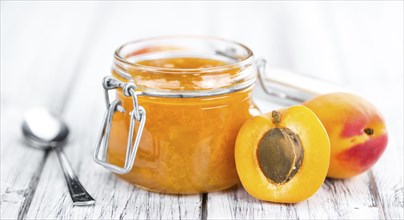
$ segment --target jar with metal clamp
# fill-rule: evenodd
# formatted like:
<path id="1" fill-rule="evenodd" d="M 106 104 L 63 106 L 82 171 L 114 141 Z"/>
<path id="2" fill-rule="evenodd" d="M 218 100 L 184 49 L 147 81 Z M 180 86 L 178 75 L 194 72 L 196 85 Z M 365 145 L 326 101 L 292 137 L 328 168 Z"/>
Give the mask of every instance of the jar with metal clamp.
<path id="1" fill-rule="evenodd" d="M 145 189 L 158 192 L 188 194 L 216 191 L 228 188 L 239 182 L 235 166 L 234 155 L 235 140 L 239 129 L 243 123 L 258 111 L 251 101 L 251 93 L 256 77 L 257 70 L 251 50 L 240 44 L 216 38 L 198 37 L 164 37 L 137 41 L 126 44 L 116 50 L 111 76 L 104 78 L 103 86 L 106 92 L 107 111 L 94 156 L 97 162 L 118 175 L 123 179 Z M 111 102 L 107 90 L 116 90 L 116 100 Z"/>
<path id="2" fill-rule="evenodd" d="M 139 187 L 156 192 L 190 194 L 216 191 L 225 189 L 237 184 L 239 180 L 235 166 L 234 149 L 237 133 L 244 122 L 254 115 L 260 113 L 252 101 L 252 90 L 258 74 L 261 73 L 261 81 L 265 90 L 269 94 L 285 100 L 302 101 L 316 92 L 310 93 L 311 83 L 305 88 L 295 86 L 299 84 L 287 85 L 296 75 L 273 81 L 267 79 L 262 75 L 265 62 L 261 60 L 255 60 L 252 51 L 242 44 L 212 37 L 162 37 L 130 42 L 118 48 L 115 53 L 111 76 L 106 77 L 103 81 L 107 110 L 94 154 L 95 162 L 116 173 L 123 179 Z M 116 90 L 116 99 L 110 102 L 108 91 Z"/>

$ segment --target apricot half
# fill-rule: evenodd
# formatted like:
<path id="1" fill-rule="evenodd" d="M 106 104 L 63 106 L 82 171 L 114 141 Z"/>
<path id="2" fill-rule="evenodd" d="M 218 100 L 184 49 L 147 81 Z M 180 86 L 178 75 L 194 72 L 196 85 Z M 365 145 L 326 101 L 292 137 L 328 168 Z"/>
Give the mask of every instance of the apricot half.
<path id="1" fill-rule="evenodd" d="M 249 194 L 258 199 L 272 202 L 293 203 L 305 200 L 314 194 L 320 187 L 325 180 L 329 164 L 330 152 L 330 143 L 325 129 L 320 121 L 311 110 L 303 106 L 292 106 L 292 107 L 253 117 L 244 123 L 239 132 L 236 140 L 235 155 L 236 167 L 242 184 Z"/>
<path id="2" fill-rule="evenodd" d="M 379 111 L 369 102 L 363 98 L 356 95 L 345 93 L 331 93 L 315 97 L 303 104 L 311 109 L 318 117 L 321 121 L 326 129 L 330 139 L 331 147 L 331 154 L 329 171 L 327 176 L 333 178 L 347 178 L 355 176 L 368 170 L 380 157 L 384 151 L 387 145 L 388 136 L 384 120 Z"/>

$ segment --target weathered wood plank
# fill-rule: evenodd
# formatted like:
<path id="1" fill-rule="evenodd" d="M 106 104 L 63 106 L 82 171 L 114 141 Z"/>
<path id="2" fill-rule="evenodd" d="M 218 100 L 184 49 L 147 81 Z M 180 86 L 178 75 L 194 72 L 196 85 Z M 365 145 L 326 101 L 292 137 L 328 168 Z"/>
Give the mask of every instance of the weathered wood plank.
<path id="1" fill-rule="evenodd" d="M 137 188 L 119 179 L 114 175 L 94 163 L 92 157 L 93 148 L 103 112 L 105 108 L 102 97 L 99 80 L 93 80 L 93 75 L 89 74 L 81 79 L 75 90 L 72 98 L 65 111 L 65 119 L 71 124 L 71 140 L 66 147 L 66 152 L 80 180 L 87 190 L 97 201 L 94 207 L 73 207 L 56 156 L 51 153 L 45 167 L 30 209 L 26 218 L 83 219 L 87 218 L 92 219 L 153 219 L 166 218 L 175 219 L 179 218 L 192 219 L 199 218 L 201 207 L 201 199 L 199 195 L 191 196 L 175 196 L 148 192 Z M 87 92 L 86 99 L 79 98 Z M 87 93 L 89 87 L 93 92 Z M 89 106 L 84 109 L 79 106 Z"/>
<path id="2" fill-rule="evenodd" d="M 46 157 L 44 153 L 37 150 L 25 147 L 20 137 L 20 122 L 22 111 L 18 106 L 9 104 L 6 105 L 2 100 L 1 107 L 1 179 L 1 217 L 7 219 L 14 219 L 22 215 L 30 207 L 27 207 L 27 201 L 31 200 L 36 188 Z"/>
<path id="3" fill-rule="evenodd" d="M 54 109 L 62 104 L 64 100 L 59 98 L 65 93 L 64 82 L 69 81 L 80 50 L 85 29 L 77 26 L 90 22 L 88 18 L 72 18 L 66 19 L 68 14 L 73 13 L 70 7 L 53 8 L 50 4 L 40 4 L 29 2 L 2 2 L 1 25 L 2 29 L 1 36 L 1 69 L 1 185 L 1 217 L 8 219 L 23 218 L 30 207 L 31 203 L 47 157 L 45 152 L 29 148 L 23 143 L 20 125 L 24 113 L 28 108 L 38 105 L 44 105 Z M 82 7 L 81 11 L 91 12 L 91 7 Z M 66 6 L 63 2 L 60 6 Z M 65 44 L 70 41 L 71 45 Z"/>
<path id="4" fill-rule="evenodd" d="M 164 3 L 163 5 L 153 9 L 152 14 L 149 7 L 155 7 L 155 3 L 144 4 L 135 8 L 126 6 L 131 3 L 126 2 L 121 5 L 116 6 L 108 17 L 108 22 L 102 20 L 103 28 L 94 41 L 95 45 L 89 53 L 79 72 L 77 81 L 64 111 L 64 117 L 71 127 L 71 140 L 67 145 L 65 150 L 81 182 L 96 200 L 95 207 L 73 207 L 56 157 L 52 152 L 45 165 L 37 190 L 33 199 L 31 208 L 27 214 L 27 218 L 62 218 L 81 219 L 85 218 L 96 219 L 100 218 L 115 219 L 195 219 L 201 218 L 202 208 L 202 195 L 196 195 L 186 196 L 168 195 L 149 192 L 137 188 L 119 179 L 114 175 L 94 163 L 92 159 L 92 153 L 98 131 L 105 108 L 101 83 L 102 77 L 109 74 L 113 51 L 122 43 L 131 40 L 134 36 L 140 38 L 147 34 L 160 34 L 173 27 L 161 27 L 161 29 L 153 29 L 148 33 L 142 31 L 148 28 L 141 22 L 145 20 L 150 19 L 149 26 L 158 26 L 160 22 L 150 18 L 156 15 L 167 18 L 165 22 L 174 23 L 181 22 L 189 23 L 190 21 L 182 21 L 181 18 L 168 16 L 176 6 Z M 199 28 L 194 28 L 195 33 L 204 27 L 204 20 L 194 14 L 202 14 L 204 11 L 190 11 L 185 13 L 194 18 L 193 22 L 197 23 Z M 100 2 L 101 8 L 110 8 L 110 3 Z M 125 18 L 127 14 L 131 14 L 131 19 Z"/>
<path id="5" fill-rule="evenodd" d="M 403 171 L 404 164 L 403 163 L 403 152 L 402 148 L 403 144 L 398 138 L 390 138 L 385 154 L 372 170 L 372 173 L 369 174 L 371 179 L 374 179 L 375 197 L 381 205 L 384 216 L 388 219 L 404 219 L 404 196 Z M 396 127 L 391 126 L 392 129 L 396 128 L 398 130 L 390 130 L 390 137 L 398 137 L 403 134 L 402 125 L 400 130 L 398 123 Z M 399 122 L 401 120 L 393 119 Z"/>
<path id="6" fill-rule="evenodd" d="M 368 179 L 366 175 L 362 175 L 351 180 L 327 180 L 320 190 L 312 197 L 308 200 L 297 204 L 288 205 L 263 202 L 255 199 L 249 195 L 241 186 L 222 192 L 209 194 L 207 204 L 207 215 L 208 219 L 286 219 L 290 218 L 317 219 L 331 218 L 352 219 L 375 219 L 379 218 L 379 210 L 376 204 L 374 204 L 368 190 Z"/>
<path id="7" fill-rule="evenodd" d="M 378 82 L 382 82 L 387 86 L 385 92 L 380 92 L 380 90 L 367 89 L 366 94 L 384 115 L 387 127 L 389 138 L 387 147 L 383 155 L 368 174 L 371 181 L 372 194 L 376 203 L 380 204 L 380 211 L 386 219 L 404 219 L 404 188 L 403 175 L 404 171 L 403 150 L 403 141 L 402 137 L 403 133 L 403 102 L 404 98 L 403 89 L 403 74 L 385 73 L 387 74 L 373 75 L 374 80 L 368 82 L 368 88 L 377 88 L 381 86 Z"/>
<path id="8" fill-rule="evenodd" d="M 389 136 L 388 146 L 380 159 L 371 170 L 368 174 L 372 198 L 379 207 L 380 217 L 388 219 L 404 219 L 404 190 L 403 175 L 404 171 L 403 152 L 403 102 L 404 98 L 403 89 L 403 51 L 404 45 L 402 28 L 404 24 L 402 7 L 404 2 L 393 2 L 385 3 L 379 2 L 368 8 L 368 13 L 385 13 L 388 11 L 389 16 L 373 17 L 358 17 L 358 22 L 368 23 L 373 25 L 360 30 L 361 36 L 357 31 L 354 36 L 352 33 L 345 31 L 340 31 L 345 29 L 354 30 L 358 27 L 346 20 L 347 18 L 343 16 L 338 17 L 337 29 L 340 33 L 342 54 L 344 59 L 342 63 L 345 68 L 346 81 L 353 87 L 357 89 L 378 108 L 385 118 L 387 128 Z M 352 13 L 354 9 L 351 7 L 350 12 Z"/>
<path id="9" fill-rule="evenodd" d="M 291 63 L 285 63 L 288 67 L 336 82 L 342 82 L 363 94 L 380 108 L 384 115 L 388 115 L 387 120 L 388 129 L 395 131 L 390 136 L 389 146 L 382 158 L 371 171 L 349 180 L 327 180 L 318 193 L 307 201 L 290 206 L 286 206 L 261 202 L 253 199 L 241 188 L 223 193 L 210 194 L 208 202 L 208 218 L 232 218 L 236 219 L 253 218 L 287 218 L 291 217 L 308 218 L 374 218 L 403 218 L 402 145 L 402 117 L 402 81 L 402 61 L 397 61 L 403 59 L 402 47 L 402 41 L 397 45 L 399 41 L 379 43 L 384 34 L 402 39 L 402 20 L 398 11 L 391 9 L 402 7 L 402 3 L 386 4 L 379 2 L 367 7 L 368 13 L 378 13 L 382 10 L 389 10 L 398 22 L 392 22 L 392 17 L 384 17 L 385 21 L 375 17 L 368 17 L 356 18 L 358 22 L 375 24 L 375 26 L 364 26 L 360 33 L 356 32 L 358 23 L 349 22 L 350 15 L 361 5 L 353 5 L 348 7 L 337 4 L 329 12 L 326 16 L 316 20 L 318 8 L 326 4 L 293 4 L 293 9 L 288 8 L 287 12 L 292 12 L 287 22 L 280 19 L 279 23 L 286 22 L 280 30 L 284 32 L 278 36 L 299 36 L 299 38 L 287 38 L 279 39 L 268 33 L 268 39 L 277 39 L 275 44 L 284 44 L 275 56 L 270 52 L 280 48 L 270 44 L 262 48 L 263 53 L 272 59 L 272 63 L 282 65 L 286 60 Z M 227 24 L 234 22 L 233 14 L 238 14 L 242 11 L 249 9 L 247 4 L 241 10 L 236 4 L 231 7 L 231 13 L 217 15 L 219 22 Z M 227 29 L 221 28 L 216 31 L 229 35 L 236 31 L 226 25 Z M 338 31 L 339 47 L 336 48 L 334 32 L 323 32 L 334 28 Z M 273 5 L 281 13 L 289 3 Z M 330 22 L 324 22 L 324 18 L 336 21 L 335 26 L 330 26 Z M 311 46 L 321 42 L 322 47 L 317 47 L 317 53 Z M 300 51 L 305 55 L 295 57 L 291 54 Z M 312 60 L 322 60 L 322 63 L 311 64 Z M 383 59 L 385 54 L 391 55 L 391 59 Z M 331 57 L 330 59 L 321 59 L 322 56 Z M 313 26 L 324 27 L 312 30 Z M 374 32 L 376 25 L 380 31 Z M 362 43 L 365 37 L 367 44 Z M 384 51 L 378 54 L 373 51 Z M 271 11 L 270 7 L 262 7 Z M 284 59 L 287 55 L 292 58 Z M 385 70 L 383 73 L 376 70 Z M 249 23 L 247 17 L 245 22 Z M 242 41 L 247 42 L 248 38 Z M 382 25 L 388 23 L 392 25 Z M 303 7 L 294 7 L 298 5 Z"/>
<path id="10" fill-rule="evenodd" d="M 223 193 L 212 193 L 208 195 L 207 208 L 208 212 L 207 217 L 212 219 L 219 218 L 246 219 L 264 219 L 271 218 L 275 219 L 298 218 L 319 218 L 317 219 L 330 218 L 355 219 L 366 218 L 376 219 L 384 216 L 380 209 L 380 204 L 375 201 L 373 194 L 372 181 L 366 173 L 349 180 L 326 180 L 325 184 L 320 189 L 313 197 L 306 201 L 297 204 L 289 205 L 275 204 L 259 201 L 249 196 L 241 186 Z M 255 99 L 257 104 L 264 113 L 282 107 L 268 101 L 262 95 Z"/>

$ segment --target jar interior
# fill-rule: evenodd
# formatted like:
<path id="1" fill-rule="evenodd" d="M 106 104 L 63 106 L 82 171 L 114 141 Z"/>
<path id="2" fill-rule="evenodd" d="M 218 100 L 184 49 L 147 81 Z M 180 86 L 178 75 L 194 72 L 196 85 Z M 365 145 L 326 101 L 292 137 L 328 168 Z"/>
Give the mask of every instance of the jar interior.
<path id="1" fill-rule="evenodd" d="M 139 91 L 149 96 L 182 97 L 194 97 L 215 95 L 227 93 L 240 90 L 252 85 L 256 77 L 256 69 L 251 51 L 243 45 L 215 38 L 184 37 L 176 38 L 166 37 L 134 42 L 126 44 L 118 49 L 115 54 L 115 60 L 113 68 L 114 75 L 115 75 L 126 81 L 133 81 L 138 85 Z M 190 59 L 197 60 L 202 60 L 206 63 L 207 60 L 216 61 L 214 65 L 191 66 L 189 65 L 176 66 L 166 61 L 170 59 L 177 62 L 182 59 L 188 59 L 188 65 Z M 163 65 L 158 65 L 158 61 L 164 60 Z"/>
<path id="2" fill-rule="evenodd" d="M 234 64 L 245 60 L 252 56 L 252 52 L 246 47 L 244 45 L 233 42 L 215 38 L 185 37 L 167 37 L 165 38 L 158 38 L 138 41 L 126 44 L 116 51 L 116 56 L 117 56 L 123 59 L 128 63 L 134 64 L 140 61 L 145 60 L 167 58 L 190 57 L 206 58 L 209 59 L 219 60 L 228 64 Z"/>

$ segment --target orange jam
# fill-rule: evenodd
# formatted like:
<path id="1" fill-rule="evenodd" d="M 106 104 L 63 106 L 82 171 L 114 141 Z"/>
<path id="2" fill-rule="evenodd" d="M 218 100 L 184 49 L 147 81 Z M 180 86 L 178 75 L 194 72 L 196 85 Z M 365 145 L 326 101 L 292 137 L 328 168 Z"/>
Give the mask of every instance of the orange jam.
<path id="1" fill-rule="evenodd" d="M 145 109 L 147 113 L 147 119 L 133 168 L 131 172 L 120 177 L 138 186 L 152 191 L 189 194 L 221 190 L 232 186 L 238 183 L 239 179 L 236 171 L 234 157 L 234 149 L 236 136 L 240 127 L 256 110 L 251 101 L 251 86 L 235 92 L 213 96 L 189 98 L 182 98 L 139 96 L 138 101 Z M 112 163 L 123 166 L 124 162 L 129 124 L 129 114 L 114 114 L 109 145 L 108 160 Z M 142 61 L 137 64 L 147 66 L 193 69 L 227 65 L 221 61 L 203 58 L 172 58 Z M 192 85 L 193 77 L 185 77 L 181 74 L 172 76 L 172 80 L 178 79 L 185 87 Z M 123 96 L 122 92 L 118 92 L 118 97 L 122 101 L 124 109 L 133 109 L 131 98 Z M 145 73 L 130 72 L 134 78 Z M 119 75 L 113 72 L 114 77 L 121 79 Z"/>
<path id="2" fill-rule="evenodd" d="M 259 112 L 251 101 L 251 92 L 255 78 L 255 65 L 231 65 L 236 62 L 230 63 L 222 59 L 208 58 L 204 56 L 182 56 L 164 57 L 146 58 L 129 62 L 120 62 L 113 68 L 112 75 L 119 80 L 126 82 L 133 81 L 137 87 L 139 105 L 143 106 L 146 111 L 146 120 L 133 168 L 130 172 L 119 176 L 125 180 L 139 187 L 152 191 L 168 193 L 191 194 L 223 190 L 240 182 L 236 171 L 234 155 L 235 140 L 240 127 L 245 121 Z M 133 109 L 132 98 L 124 96 L 121 90 L 117 90 L 117 97 L 127 111 L 123 113 L 117 112 L 113 117 L 107 157 L 108 162 L 120 166 L 124 165 L 130 118 L 129 112 Z M 240 75 L 249 71 L 249 83 L 244 83 L 244 77 Z"/>

